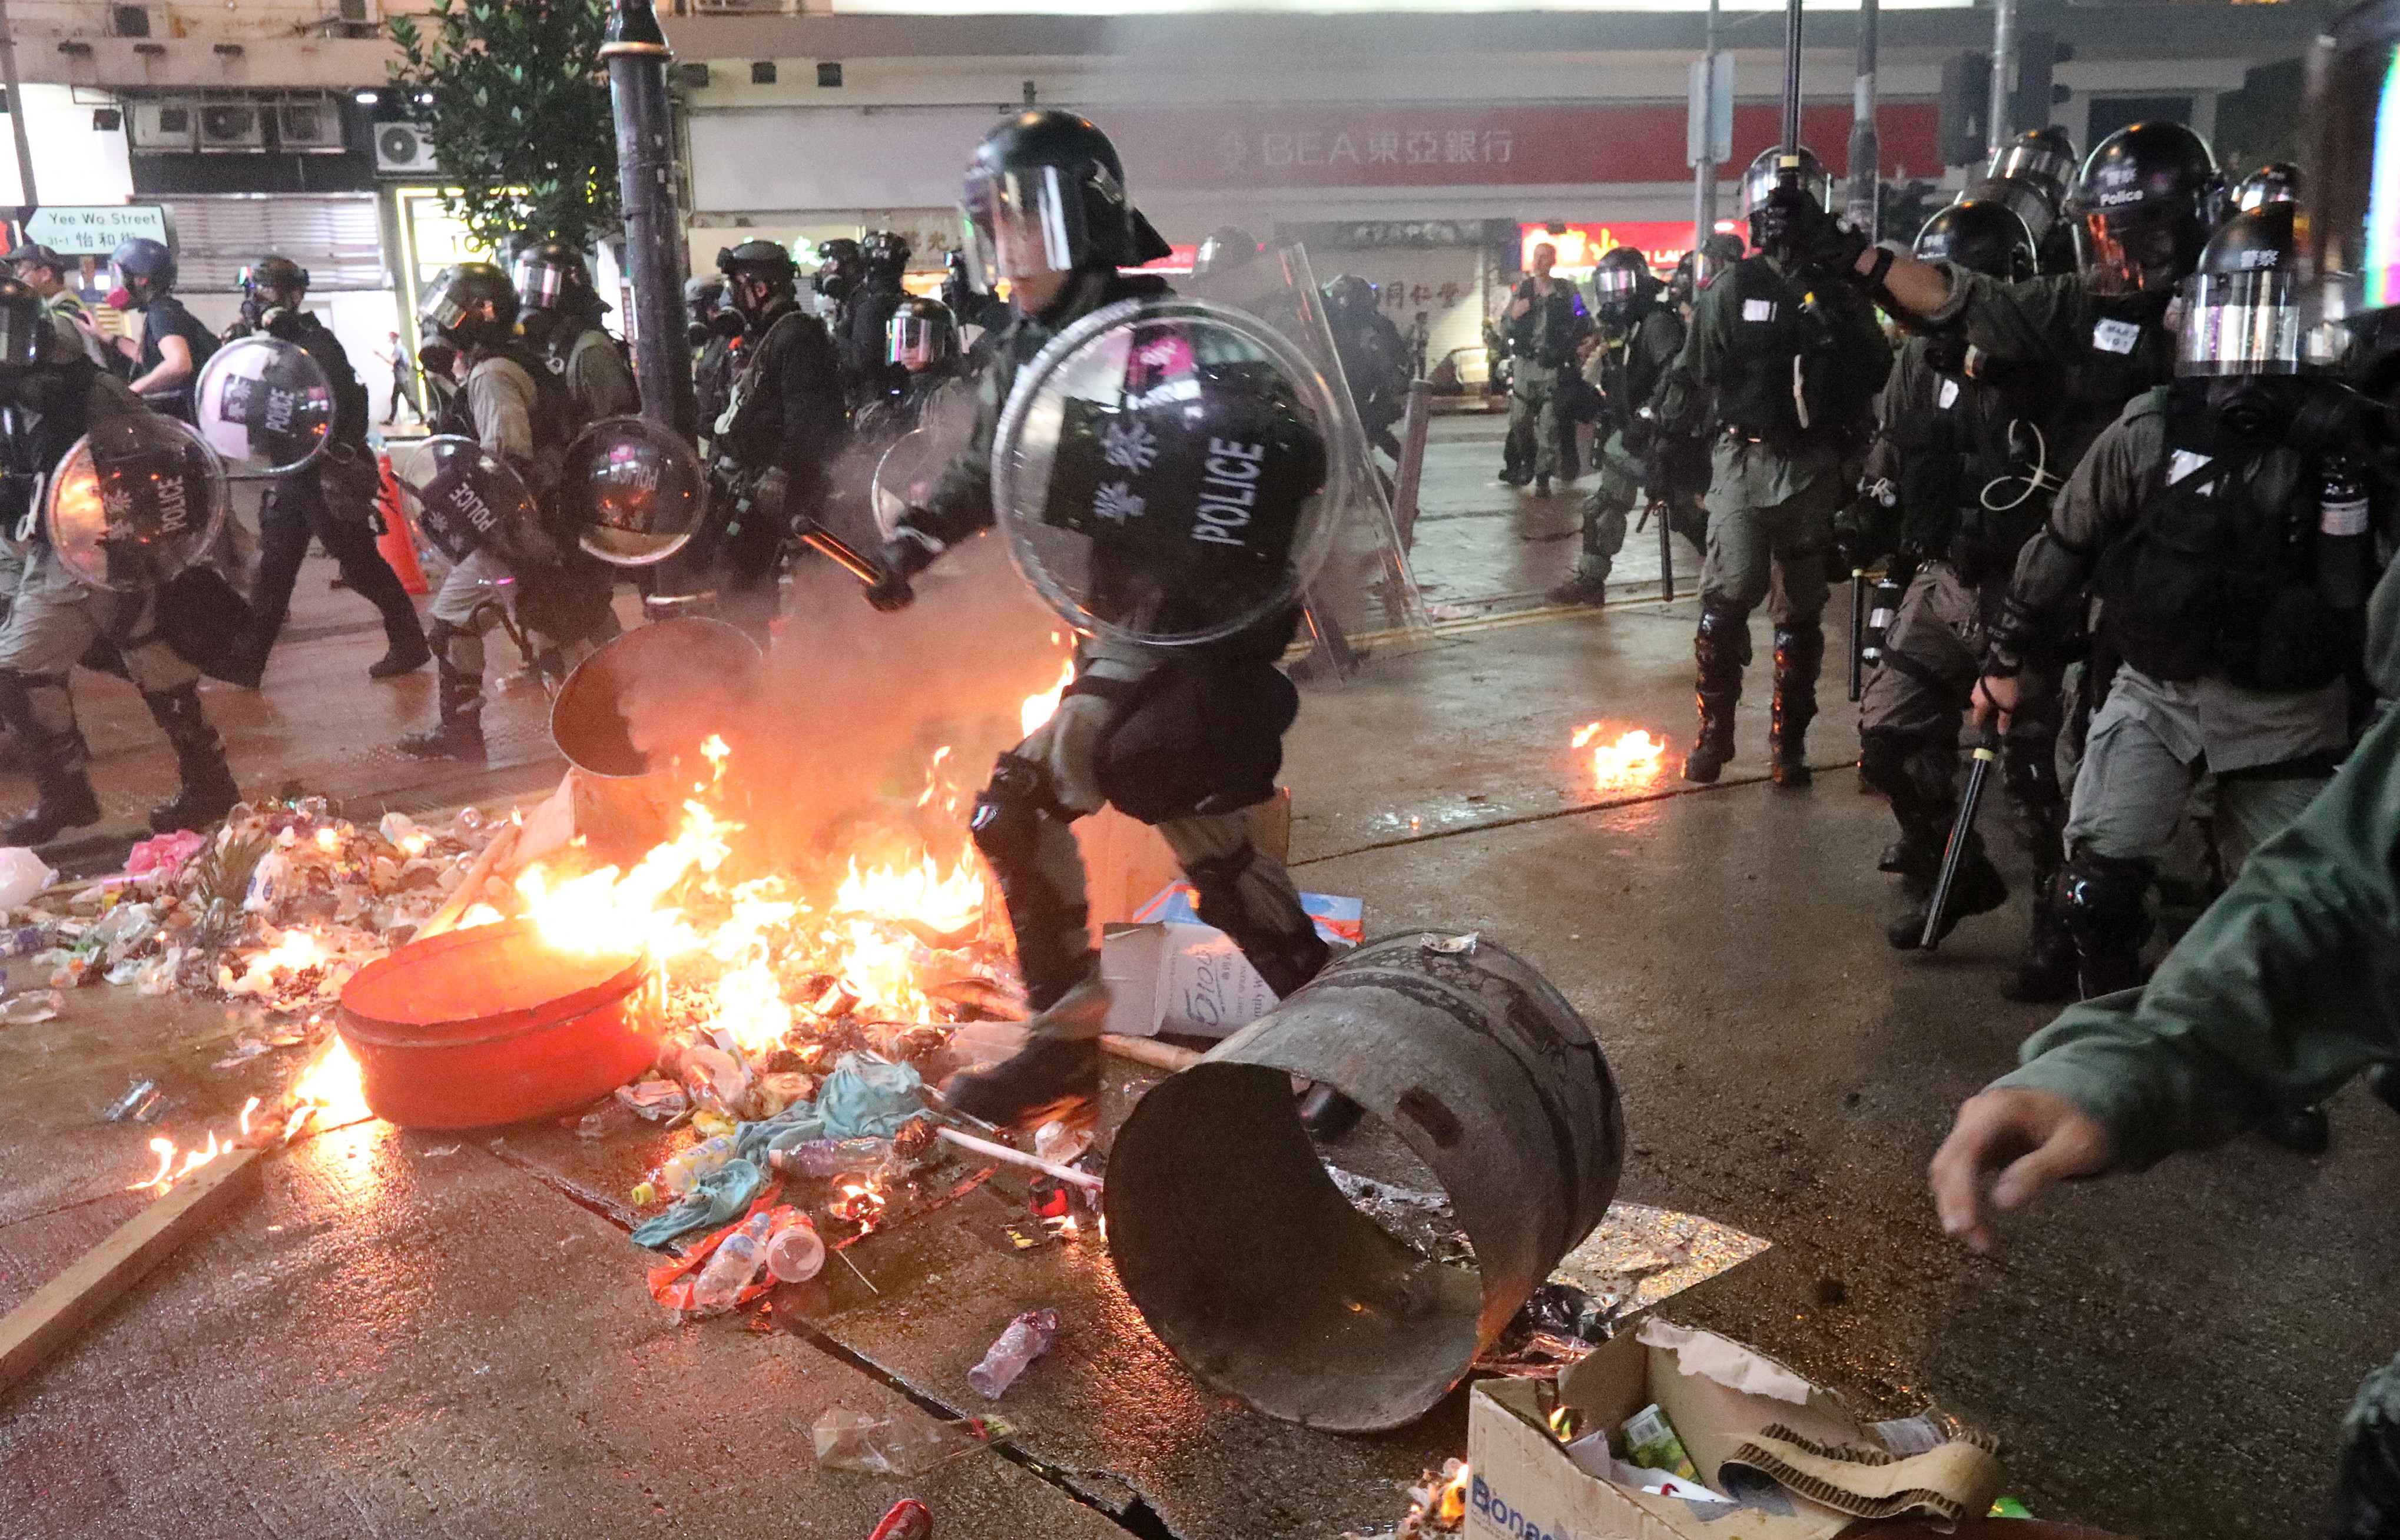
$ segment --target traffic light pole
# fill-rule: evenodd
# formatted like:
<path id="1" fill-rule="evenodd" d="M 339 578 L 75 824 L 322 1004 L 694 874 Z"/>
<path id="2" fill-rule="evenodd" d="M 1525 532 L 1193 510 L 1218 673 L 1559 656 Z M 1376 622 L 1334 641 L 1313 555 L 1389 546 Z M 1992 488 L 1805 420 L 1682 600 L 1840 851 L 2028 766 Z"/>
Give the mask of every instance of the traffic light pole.
<path id="1" fill-rule="evenodd" d="M 1987 148 L 1995 153 L 2003 147 L 2013 132 L 2011 121 L 2011 89 L 2015 73 L 2017 0 L 1994 0 L 1994 38 L 1991 61 L 1990 103 L 1987 112 Z"/>
<path id="2" fill-rule="evenodd" d="M 1701 150 L 1695 175 L 1693 252 L 1696 269 L 1699 253 L 1715 229 L 1717 220 L 1718 166 L 1713 157 L 1713 127 L 1717 107 L 1714 98 L 1718 48 L 1719 0 L 1709 0 L 1706 16 L 1702 66 L 1702 111 Z"/>

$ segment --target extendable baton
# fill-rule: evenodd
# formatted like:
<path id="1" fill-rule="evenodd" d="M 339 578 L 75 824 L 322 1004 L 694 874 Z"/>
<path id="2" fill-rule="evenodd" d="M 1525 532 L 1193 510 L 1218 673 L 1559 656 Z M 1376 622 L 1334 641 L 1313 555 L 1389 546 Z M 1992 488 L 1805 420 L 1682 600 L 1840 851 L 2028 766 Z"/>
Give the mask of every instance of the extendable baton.
<path id="1" fill-rule="evenodd" d="M 1933 889 L 1919 947 L 1929 952 L 1936 949 L 1943 929 L 1942 921 L 1957 876 L 1972 836 L 1977 811 L 1992 766 L 1999 758 L 2001 737 L 1997 724 L 1985 728 L 1975 748 L 1959 806 L 1946 844 L 1936 885 Z"/>

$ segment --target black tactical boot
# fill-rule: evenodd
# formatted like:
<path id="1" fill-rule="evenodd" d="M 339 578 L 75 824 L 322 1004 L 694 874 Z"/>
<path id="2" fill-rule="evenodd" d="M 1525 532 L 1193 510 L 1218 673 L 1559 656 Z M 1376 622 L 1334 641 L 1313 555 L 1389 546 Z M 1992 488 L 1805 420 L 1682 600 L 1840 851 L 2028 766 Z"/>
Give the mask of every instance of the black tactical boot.
<path id="1" fill-rule="evenodd" d="M 2261 1124 L 2258 1131 L 2268 1141 L 2281 1148 L 2307 1155 L 2322 1154 L 2328 1149 L 2330 1140 L 2329 1123 L 2323 1105 L 2311 1105 L 2289 1112 L 2276 1113 Z"/>
<path id="2" fill-rule="evenodd" d="M 1597 607 L 1604 606 L 1606 600 L 1606 582 L 1604 579 L 1591 577 L 1579 573 L 1547 592 L 1546 598 L 1552 604 Z"/>
<path id="3" fill-rule="evenodd" d="M 421 631 L 411 634 L 390 635 L 386 655 L 369 666 L 368 673 L 372 679 L 392 678 L 414 672 L 431 660 L 431 650 Z"/>
<path id="4" fill-rule="evenodd" d="M 1997 909 L 2006 902 L 2009 892 L 2005 880 L 1986 856 L 1979 837 L 1972 834 L 1943 910 L 1943 918 L 1935 940 L 1945 939 L 1962 919 Z M 1887 932 L 1888 942 L 1896 949 L 1906 950 L 1920 948 L 1943 852 L 1936 849 L 1930 861 L 1917 863 L 1902 875 L 1903 908 Z"/>
<path id="5" fill-rule="evenodd" d="M 1741 692 L 1742 670 L 1751 658 L 1746 610 L 1704 599 L 1695 640 L 1698 733 L 1683 772 L 1684 780 L 1705 784 L 1714 782 L 1734 753 L 1734 713 Z"/>
<path id="6" fill-rule="evenodd" d="M 402 752 L 416 757 L 483 761 L 485 757 L 485 743 L 481 724 L 483 702 L 482 679 L 469 676 L 453 663 L 446 648 L 435 648 L 438 678 L 439 720 L 433 729 L 403 737 L 398 745 Z"/>
<path id="7" fill-rule="evenodd" d="M 2074 943 L 2059 918 L 2050 894 L 2050 883 L 2037 873 L 2028 936 L 2011 979 L 2001 987 L 2002 997 L 2023 1003 L 2053 1003 L 2072 1001 L 2077 995 L 2077 957 Z"/>
<path id="8" fill-rule="evenodd" d="M 0 715 L 13 730 L 30 765 L 37 791 L 37 806 L 0 829 L 0 844 L 15 847 L 43 846 L 66 830 L 98 823 L 102 814 L 87 772 L 89 753 L 80 730 L 72 725 L 72 706 L 63 679 L 34 678 L 0 671 Z M 49 715 L 64 715 L 70 725 L 60 730 L 45 727 L 37 720 L 32 699 L 34 689 L 49 689 L 58 694 Z"/>
<path id="9" fill-rule="evenodd" d="M 1823 633 L 1813 628 L 1801 631 L 1778 630 L 1774 636 L 1774 688 L 1770 725 L 1771 777 L 1778 787 L 1800 788 L 1809 784 L 1812 777 L 1806 761 L 1806 732 L 1817 711 L 1816 687 L 1824 651 Z"/>
<path id="10" fill-rule="evenodd" d="M 1031 1035 L 1026 1046 L 1009 1060 L 986 1070 L 962 1071 L 948 1078 L 941 1091 L 952 1110 L 1000 1128 L 1031 1128 L 1053 1120 L 1087 1124 L 1092 1121 L 1099 1090 L 1099 1027 L 1105 1019 L 1109 998 L 1108 988 L 1097 970 L 1029 1024 Z"/>
<path id="11" fill-rule="evenodd" d="M 222 741 L 203 711 L 197 683 L 190 683 L 170 691 L 143 694 L 144 702 L 174 749 L 182 783 L 176 797 L 151 810 L 148 820 L 156 833 L 200 829 L 220 820 L 242 798 L 228 768 Z"/>

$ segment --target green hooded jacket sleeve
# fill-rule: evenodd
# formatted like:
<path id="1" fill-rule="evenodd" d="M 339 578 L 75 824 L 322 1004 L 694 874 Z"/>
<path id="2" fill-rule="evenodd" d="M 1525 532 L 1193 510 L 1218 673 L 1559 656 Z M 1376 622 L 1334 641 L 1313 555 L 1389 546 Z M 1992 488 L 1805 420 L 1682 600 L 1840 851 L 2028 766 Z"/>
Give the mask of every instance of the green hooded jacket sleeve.
<path id="1" fill-rule="evenodd" d="M 2317 1103 L 2370 1062 L 2400 1057 L 2400 1038 L 2385 1003 L 2400 952 L 2400 891 L 2393 861 L 2400 843 L 2400 712 L 2393 712 L 2367 734 L 2333 781 L 2297 821 L 2252 852 L 2238 879 L 2178 943 L 2146 987 L 2076 1004 L 2025 1043 L 2020 1068 L 1994 1083 L 2057 1092 L 2099 1118 L 2109 1133 L 2117 1170 L 2141 1170 L 2171 1153 L 2223 1143 L 2276 1112 Z"/>

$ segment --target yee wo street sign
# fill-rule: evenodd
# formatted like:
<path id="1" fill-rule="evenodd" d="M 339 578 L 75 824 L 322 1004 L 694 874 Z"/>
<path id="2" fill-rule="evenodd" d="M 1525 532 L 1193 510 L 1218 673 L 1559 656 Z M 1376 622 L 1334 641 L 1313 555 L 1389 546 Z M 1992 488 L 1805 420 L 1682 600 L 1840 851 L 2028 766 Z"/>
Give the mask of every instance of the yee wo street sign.
<path id="1" fill-rule="evenodd" d="M 46 245 L 63 255 L 108 255 L 126 238 L 141 237 L 165 243 L 169 240 L 165 210 L 157 205 L 43 206 L 24 220 L 25 239 L 30 243 Z"/>

